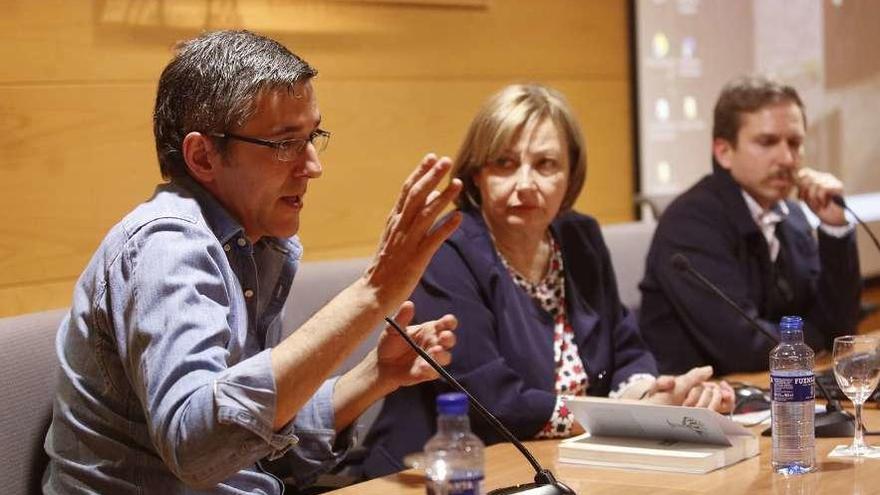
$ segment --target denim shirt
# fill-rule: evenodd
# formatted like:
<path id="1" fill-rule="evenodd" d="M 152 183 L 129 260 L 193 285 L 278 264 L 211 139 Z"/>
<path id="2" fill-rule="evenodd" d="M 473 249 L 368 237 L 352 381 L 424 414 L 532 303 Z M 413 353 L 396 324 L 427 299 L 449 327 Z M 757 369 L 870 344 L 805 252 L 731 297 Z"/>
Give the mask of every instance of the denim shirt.
<path id="1" fill-rule="evenodd" d="M 332 400 L 334 380 L 327 380 L 290 423 L 273 432 L 277 390 L 271 368 L 270 348 L 282 338 L 280 313 L 290 289 L 302 250 L 298 239 L 264 238 L 252 245 L 239 225 L 209 193 L 187 178 L 158 186 L 153 197 L 130 213 L 109 232 L 75 286 L 71 311 L 61 324 L 55 344 L 62 372 L 45 447 L 51 458 L 45 493 L 183 494 L 198 493 L 283 493 L 283 487 L 265 461 L 305 485 L 336 463 L 350 444 L 350 430 L 336 438 Z"/>

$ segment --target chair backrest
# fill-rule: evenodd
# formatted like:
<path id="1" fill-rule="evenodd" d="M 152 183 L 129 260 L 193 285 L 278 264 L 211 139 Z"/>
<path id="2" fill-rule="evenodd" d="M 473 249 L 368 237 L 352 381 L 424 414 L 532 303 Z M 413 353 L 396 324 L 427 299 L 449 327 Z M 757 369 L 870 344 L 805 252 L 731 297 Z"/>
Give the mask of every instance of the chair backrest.
<path id="1" fill-rule="evenodd" d="M 654 193 L 652 194 L 638 194 L 634 199 L 634 203 L 642 208 L 643 213 L 646 209 L 650 212 L 650 216 L 654 221 L 658 220 L 668 206 L 678 197 L 679 193 Z"/>
<path id="2" fill-rule="evenodd" d="M 286 333 L 291 333 L 300 326 L 333 298 L 363 274 L 370 262 L 369 258 L 341 259 L 339 260 L 307 262 L 302 263 L 298 271 L 286 303 L 282 323 Z M 373 348 L 379 333 L 374 331 L 332 374 L 341 374 L 350 369 L 356 364 Z"/>
<path id="3" fill-rule="evenodd" d="M 657 223 L 653 221 L 641 221 L 628 223 L 610 224 L 602 227 L 602 233 L 610 254 L 615 273 L 621 300 L 629 309 L 636 311 L 640 308 L 641 294 L 638 286 L 644 276 L 646 259 Z"/>
<path id="4" fill-rule="evenodd" d="M 54 310 L 0 319 L 0 412 L 0 478 L 3 484 L 3 493 L 12 495 L 37 493 L 41 491 L 40 482 L 48 460 L 43 448 L 44 439 L 51 419 L 52 404 L 57 383 L 58 366 L 54 343 L 59 324 L 68 309 Z"/>

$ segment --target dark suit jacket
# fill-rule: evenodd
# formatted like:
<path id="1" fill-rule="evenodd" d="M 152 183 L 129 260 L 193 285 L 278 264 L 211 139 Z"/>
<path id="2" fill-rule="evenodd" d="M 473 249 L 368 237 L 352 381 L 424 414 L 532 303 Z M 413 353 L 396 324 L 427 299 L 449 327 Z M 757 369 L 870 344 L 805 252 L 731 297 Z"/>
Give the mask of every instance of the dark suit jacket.
<path id="1" fill-rule="evenodd" d="M 782 315 L 799 315 L 805 319 L 805 342 L 815 350 L 829 349 L 834 336 L 852 333 L 856 330 L 861 284 L 854 232 L 840 239 L 818 232 L 818 243 L 800 205 L 787 201 L 790 215 L 777 226 L 790 296 L 782 304 L 773 296 L 774 270 L 766 241 L 751 215 L 738 185 L 728 172 L 716 166 L 714 173 L 705 177 L 673 202 L 661 217 L 647 259 L 645 277 L 640 286 L 643 295 L 639 328 L 657 358 L 662 373 L 680 373 L 699 365 L 712 364 L 717 374 L 768 369 L 768 353 L 775 344 L 748 325 L 747 321 L 686 273 L 678 272 L 669 261 L 675 253 L 684 253 L 695 269 L 701 272 L 763 326 L 775 332 Z"/>
<path id="2" fill-rule="evenodd" d="M 466 212 L 462 224 L 437 252 L 413 296 L 418 321 L 434 319 L 450 312 L 459 318 L 458 339 L 449 371 L 518 437 L 524 439 L 534 437 L 550 418 L 556 401 L 553 349 L 553 318 L 514 283 L 497 255 L 485 224 L 479 212 Z M 605 396 L 634 373 L 656 373 L 656 364 L 638 333 L 635 319 L 620 303 L 609 255 L 597 223 L 592 218 L 575 213 L 568 213 L 560 216 L 550 227 L 560 245 L 564 259 L 568 316 L 575 332 L 575 340 L 589 377 L 589 394 Z M 435 382 L 401 389 L 386 398 L 381 412 L 365 442 L 370 452 L 363 467 L 366 476 L 375 477 L 402 469 L 401 459 L 406 454 L 419 451 L 435 430 L 435 397 L 439 390 L 448 391 L 446 387 Z M 488 444 L 502 441 L 499 435 L 471 412 L 472 430 Z"/>

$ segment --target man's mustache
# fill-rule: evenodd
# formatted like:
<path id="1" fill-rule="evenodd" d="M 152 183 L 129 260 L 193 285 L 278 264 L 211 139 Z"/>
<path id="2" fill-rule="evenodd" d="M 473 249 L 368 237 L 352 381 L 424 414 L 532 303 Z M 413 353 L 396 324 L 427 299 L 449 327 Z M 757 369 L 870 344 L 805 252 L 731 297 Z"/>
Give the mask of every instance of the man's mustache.
<path id="1" fill-rule="evenodd" d="M 797 177 L 794 171 L 789 169 L 781 169 L 776 171 L 772 171 L 768 176 L 768 179 L 773 179 L 786 180 L 792 182 L 796 182 Z"/>

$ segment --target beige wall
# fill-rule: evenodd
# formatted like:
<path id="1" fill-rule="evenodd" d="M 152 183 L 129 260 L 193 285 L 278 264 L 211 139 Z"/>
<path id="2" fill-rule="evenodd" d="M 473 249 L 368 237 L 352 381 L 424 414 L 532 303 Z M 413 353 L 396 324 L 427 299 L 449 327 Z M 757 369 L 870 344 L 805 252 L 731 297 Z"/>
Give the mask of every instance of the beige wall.
<path id="1" fill-rule="evenodd" d="M 321 71 L 316 85 L 326 128 L 334 133 L 323 159 L 325 175 L 309 189 L 301 232 L 308 260 L 369 255 L 403 178 L 425 152 L 454 154 L 469 120 L 482 100 L 507 82 L 533 80 L 554 86 L 567 94 L 581 119 L 588 142 L 589 184 L 576 206 L 607 223 L 631 219 L 632 155 L 626 2 L 619 0 L 423 0 L 428 6 L 401 5 L 394 2 L 311 0 L 168 1 L 0 0 L 0 215 L 0 316 L 69 305 L 71 286 L 108 228 L 150 193 L 159 179 L 151 133 L 151 113 L 156 83 L 174 42 L 215 27 L 245 27 L 277 37 Z"/>

